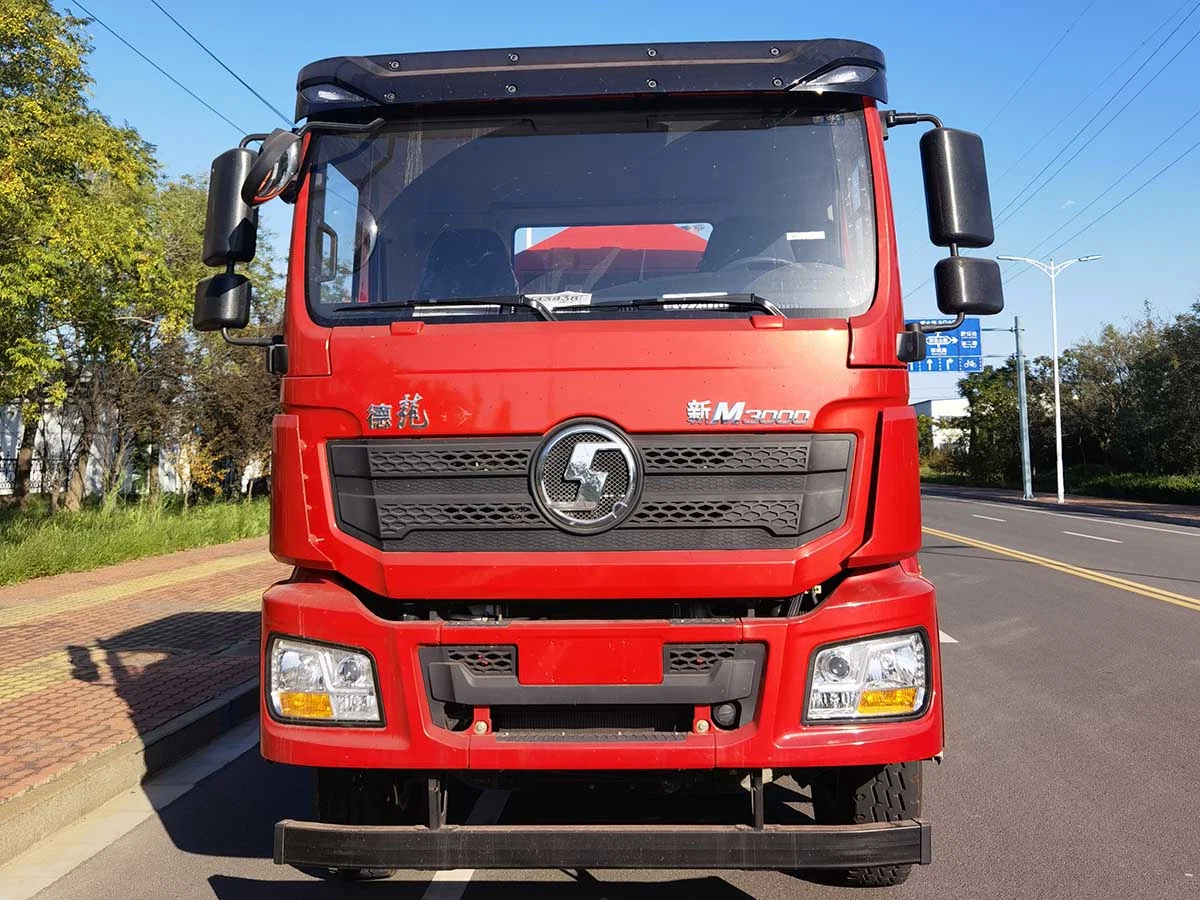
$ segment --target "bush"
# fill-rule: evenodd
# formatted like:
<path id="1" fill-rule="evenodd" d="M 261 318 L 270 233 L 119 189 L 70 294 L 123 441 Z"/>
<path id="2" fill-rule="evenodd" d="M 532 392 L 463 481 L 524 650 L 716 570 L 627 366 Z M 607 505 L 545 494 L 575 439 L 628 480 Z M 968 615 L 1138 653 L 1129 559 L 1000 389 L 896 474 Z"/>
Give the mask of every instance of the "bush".
<path id="1" fill-rule="evenodd" d="M 1066 470 L 1064 477 L 1068 496 L 1113 498 L 1137 501 L 1190 505 L 1200 505 L 1200 475 L 1160 475 L 1114 472 L 1098 467 L 1077 467 Z M 952 468 L 940 469 L 931 465 L 922 466 L 921 475 L 922 481 L 927 483 L 985 487 L 1001 486 L 1012 489 L 1020 489 L 1020 483 L 983 481 L 958 472 Z M 1033 485 L 1038 492 L 1053 493 L 1057 487 L 1054 469 L 1038 473 Z"/>
<path id="2" fill-rule="evenodd" d="M 1114 473 L 1110 472 L 1085 477 L 1076 481 L 1068 477 L 1067 481 L 1072 493 L 1086 495 L 1164 503 L 1187 504 L 1200 504 L 1200 475 L 1152 475 L 1137 473 Z"/>

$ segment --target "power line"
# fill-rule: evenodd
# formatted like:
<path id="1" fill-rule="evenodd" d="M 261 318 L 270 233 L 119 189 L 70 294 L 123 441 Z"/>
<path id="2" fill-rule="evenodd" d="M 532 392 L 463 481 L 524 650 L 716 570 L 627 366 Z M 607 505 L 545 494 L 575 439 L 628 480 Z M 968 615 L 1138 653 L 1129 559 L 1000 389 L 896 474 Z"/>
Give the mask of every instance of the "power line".
<path id="1" fill-rule="evenodd" d="M 1057 124 L 1044 134 L 995 180 L 1002 180 L 1065 122 L 1149 43 L 1165 27 L 1189 4 L 1190 0 L 1186 0 L 1168 16 L 1129 54 L 1123 59 L 1080 100 Z M 1090 125 L 1103 110 L 1128 85 L 1200 6 L 1198 2 L 1153 51 L 1131 76 L 1114 92 L 1100 109 L 1060 150 L 1033 179 L 1014 196 L 1014 201 L 1050 167 Z M 934 280 L 932 274 L 907 293 L 913 295 L 927 287 Z M 1057 47 L 1077 22 L 1090 8 L 1090 4 L 1076 20 L 1072 22 L 1067 31 L 1055 46 Z M 1005 284 L 1022 274 L 1028 267 L 1024 267 L 1015 274 L 1004 279 Z M 996 214 L 996 218 L 1000 217 L 1008 207 Z M 1034 72 L 1042 65 L 1041 61 L 1035 68 Z M 993 117 L 993 122 L 999 117 Z"/>
<path id="2" fill-rule="evenodd" d="M 1025 78 L 1009 97 L 997 110 L 990 121 L 981 130 L 984 134 L 999 119 L 1002 114 L 1028 84 L 1036 74 L 1067 38 L 1075 26 L 1095 4 L 1096 0 L 1090 0 L 1084 8 L 1069 25 L 1038 63 L 1031 69 Z"/>
<path id="3" fill-rule="evenodd" d="M 156 0 L 149 0 L 152 4 L 178 27 L 188 37 L 227 72 L 260 101 L 284 121 L 285 125 L 290 128 L 293 123 L 291 119 L 272 104 L 231 68 Z"/>
<path id="4" fill-rule="evenodd" d="M 996 215 L 1002 222 L 1005 214 L 1030 187 L 1034 185 L 1049 168 L 1054 165 L 1079 137 L 1088 129 L 1175 35 L 1183 26 L 1200 8 L 1200 2 L 1196 2 L 1187 14 L 1152 51 L 1135 70 L 1109 97 L 1085 124 L 1079 128 L 1054 156 Z M 1030 195 L 1035 195 L 1049 183 L 1048 179 Z"/>
<path id="5" fill-rule="evenodd" d="M 1057 131 L 1131 60 L 1165 28 L 1187 5 L 1190 0 L 1185 0 L 1145 38 L 1102 79 L 1094 84 L 1090 91 L 1081 99 L 1047 131 L 1027 149 L 997 177 L 996 181 L 1002 181 L 1049 137 Z"/>
<path id="6" fill-rule="evenodd" d="M 1200 107 L 1190 115 L 1184 118 L 1179 125 L 1136 163 L 1128 168 L 1103 191 L 1087 204 L 1075 213 L 1072 217 L 1052 231 L 1028 252 L 1024 255 L 1030 257 L 1042 246 L 1077 220 L 1140 167 L 1171 140 L 1200 116 Z"/>
<path id="7" fill-rule="evenodd" d="M 98 24 L 162 75 L 210 111 L 243 135 L 247 132 L 174 77 L 127 40 L 120 34 L 92 13 L 81 3 L 76 0 L 70 0 L 71 3 L 81 9 L 88 18 Z"/>
<path id="8" fill-rule="evenodd" d="M 1185 158 L 1200 148 L 1200 140 L 1190 146 L 1152 176 L 1100 215 L 1049 251 L 1051 255 L 1104 219 L 1151 184 Z"/>
<path id="9" fill-rule="evenodd" d="M 1085 150 L 1147 89 L 1151 86 L 1164 71 L 1194 42 L 1200 37 L 1200 30 L 1197 30 L 1141 87 L 1119 109 L 1066 160 L 1034 191 L 996 224 L 1002 224 L 1014 216 L 1052 181 Z"/>

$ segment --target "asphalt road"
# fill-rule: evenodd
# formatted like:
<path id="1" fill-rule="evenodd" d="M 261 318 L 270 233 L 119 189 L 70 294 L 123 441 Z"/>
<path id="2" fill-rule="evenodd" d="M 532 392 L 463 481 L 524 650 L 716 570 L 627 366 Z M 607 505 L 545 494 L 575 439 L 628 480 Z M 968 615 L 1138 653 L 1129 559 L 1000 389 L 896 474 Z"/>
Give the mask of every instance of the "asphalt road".
<path id="1" fill-rule="evenodd" d="M 926 764 L 925 814 L 934 824 L 934 864 L 916 871 L 904 887 L 873 892 L 843 891 L 780 873 L 630 872 L 471 872 L 399 875 L 390 882 L 356 886 L 326 884 L 270 863 L 272 822 L 285 817 L 307 817 L 311 786 L 302 773 L 245 754 L 38 895 L 44 898 L 219 898 L 223 900 L 299 900 L 356 895 L 437 900 L 645 900 L 882 896 L 900 898 L 1200 898 L 1200 598 L 1200 548 L 1200 529 L 1112 519 L 1069 517 L 1007 505 L 929 498 L 924 503 L 927 535 L 921 563 L 939 588 L 947 719 L 947 751 L 944 765 Z M 528 815 L 539 801 L 509 799 L 502 822 Z M 458 796 L 465 810 L 476 798 Z"/>

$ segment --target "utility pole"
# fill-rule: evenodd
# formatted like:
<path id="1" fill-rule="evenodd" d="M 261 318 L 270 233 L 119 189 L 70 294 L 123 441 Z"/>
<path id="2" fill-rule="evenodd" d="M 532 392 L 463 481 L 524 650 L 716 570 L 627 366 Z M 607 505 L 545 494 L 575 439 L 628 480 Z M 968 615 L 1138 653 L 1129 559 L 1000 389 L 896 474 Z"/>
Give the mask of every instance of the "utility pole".
<path id="1" fill-rule="evenodd" d="M 1019 429 L 1019 438 L 1022 466 L 1023 500 L 1033 500 L 1027 398 L 1025 365 L 1021 342 L 1021 328 L 1019 316 L 1015 316 L 1013 328 L 983 328 L 982 331 L 1001 331 L 1013 333 L 1015 337 L 1015 357 L 1017 368 L 1017 382 Z"/>
<path id="2" fill-rule="evenodd" d="M 1023 484 L 1023 500 L 1033 500 L 1027 399 L 1025 363 L 1021 343 L 1021 329 L 1019 316 L 1015 316 L 1013 331 L 1015 339 L 1015 351 L 1017 370 L 1018 404 Z"/>
<path id="3" fill-rule="evenodd" d="M 1003 255 L 996 257 L 1001 260 L 1023 262 L 1037 268 L 1050 278 L 1053 344 L 1053 371 L 1056 443 L 1057 499 L 1059 504 L 1065 503 L 1064 474 L 1062 438 L 1057 313 L 1056 292 L 1056 278 L 1064 270 L 1077 263 L 1102 259 L 1100 255 L 1090 255 L 1069 260 L 1056 264 L 1052 258 L 1047 264 L 1031 258 Z"/>

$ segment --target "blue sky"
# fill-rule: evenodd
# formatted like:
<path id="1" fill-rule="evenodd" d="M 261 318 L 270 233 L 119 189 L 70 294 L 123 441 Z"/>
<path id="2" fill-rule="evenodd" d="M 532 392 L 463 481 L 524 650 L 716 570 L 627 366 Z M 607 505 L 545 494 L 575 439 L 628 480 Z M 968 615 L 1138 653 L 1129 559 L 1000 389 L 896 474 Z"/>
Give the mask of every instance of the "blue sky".
<path id="1" fill-rule="evenodd" d="M 1000 211 L 1182 21 L 1175 35 L 1084 134 L 1084 140 L 1107 122 L 1107 128 L 1058 176 L 998 228 L 994 253 L 1026 255 L 1177 128 L 1183 128 L 1125 181 L 1033 255 L 1043 255 L 1200 139 L 1200 104 L 1192 87 L 1200 60 L 1200 13 L 1194 0 L 1072 0 L 911 4 L 862 0 L 854 5 L 806 3 L 741 4 L 706 0 L 486 3 L 473 0 L 439 3 L 206 0 L 158 0 L 276 107 L 292 111 L 295 74 L 304 63 L 328 56 L 462 48 L 647 41 L 847 37 L 878 44 L 887 56 L 892 108 L 936 113 L 952 126 L 983 132 L 988 152 L 994 210 Z M 1163 315 L 1182 311 L 1200 294 L 1195 198 L 1200 195 L 1200 149 L 1103 221 L 1056 252 L 1058 258 L 1102 253 L 1104 260 L 1076 266 L 1059 279 L 1060 330 L 1064 344 L 1096 333 L 1102 323 L 1136 316 L 1147 300 Z M 236 142 L 241 135 L 165 79 L 99 26 L 93 25 L 94 104 L 113 119 L 133 125 L 154 145 L 168 174 L 206 173 L 212 156 Z M 83 0 L 89 10 L 248 132 L 280 126 L 278 118 L 214 63 L 147 0 Z M 895 130 L 888 147 L 908 316 L 937 314 L 931 286 L 924 284 L 941 252 L 928 244 L 915 127 Z M 1028 271 L 1006 284 L 1007 311 L 991 325 L 1010 326 L 1012 313 L 1022 316 L 1029 353 L 1050 352 L 1049 284 L 1039 273 Z M 913 376 L 913 399 L 955 395 L 953 376 Z M 1010 334 L 985 334 L 985 353 L 1010 354 Z M 275 202 L 265 220 L 282 231 L 290 209 Z M 1119 117 L 1110 116 L 1142 87 L 1146 90 Z M 1074 25 L 1050 58 L 1033 71 L 1074 21 Z M 1083 141 L 1077 141 L 1046 174 L 1055 170 Z M 81 9 L 67 0 L 55 0 L 59 10 Z M 1150 78 L 1178 52 L 1177 56 L 1147 88 Z"/>

